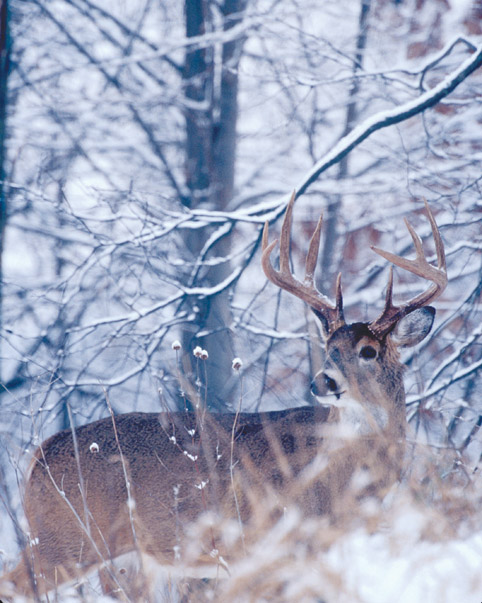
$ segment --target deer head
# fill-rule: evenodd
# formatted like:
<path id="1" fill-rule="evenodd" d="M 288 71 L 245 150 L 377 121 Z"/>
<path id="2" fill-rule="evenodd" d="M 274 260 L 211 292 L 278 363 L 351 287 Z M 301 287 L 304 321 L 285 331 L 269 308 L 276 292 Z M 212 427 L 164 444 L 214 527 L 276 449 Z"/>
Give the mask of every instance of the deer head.
<path id="1" fill-rule="evenodd" d="M 326 359 L 323 369 L 316 374 L 312 384 L 312 391 L 319 401 L 340 408 L 340 419 L 353 427 L 360 434 L 381 430 L 403 437 L 405 429 L 405 396 L 403 384 L 403 367 L 399 359 L 399 348 L 412 346 L 423 340 L 431 330 L 436 310 L 428 305 L 442 293 L 447 284 L 446 266 L 443 244 L 433 216 L 427 203 L 425 205 L 434 238 L 438 263 L 437 268 L 429 264 L 423 252 L 421 239 L 406 220 L 416 251 L 416 259 L 409 260 L 375 247 L 371 249 L 392 263 L 432 283 L 423 293 L 400 305 L 395 305 L 392 300 L 393 282 L 393 269 L 390 270 L 384 307 L 380 315 L 371 322 L 349 324 L 345 323 L 340 273 L 336 282 L 336 298 L 334 304 L 317 289 L 314 283 L 314 276 L 319 250 L 322 221 L 320 217 L 309 245 L 303 282 L 299 281 L 290 270 L 290 235 L 295 192 L 287 207 L 281 231 L 279 270 L 273 268 L 270 257 L 278 241 L 268 242 L 268 222 L 264 227 L 262 263 L 265 274 L 271 282 L 306 302 L 312 309 L 319 320 L 325 345 Z"/>

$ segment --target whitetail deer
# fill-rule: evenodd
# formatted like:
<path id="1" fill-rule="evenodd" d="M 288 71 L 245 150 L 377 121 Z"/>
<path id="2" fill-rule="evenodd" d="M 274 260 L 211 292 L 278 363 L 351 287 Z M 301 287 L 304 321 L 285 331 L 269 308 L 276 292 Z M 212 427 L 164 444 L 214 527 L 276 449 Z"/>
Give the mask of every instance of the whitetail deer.
<path id="1" fill-rule="evenodd" d="M 345 324 L 340 277 L 337 279 L 335 305 L 316 289 L 313 279 L 320 241 L 321 217 L 310 242 L 303 283 L 292 275 L 289 265 L 290 235 L 294 193 L 285 215 L 281 233 L 279 271 L 274 269 L 269 258 L 277 242 L 268 243 L 268 225 L 263 232 L 262 267 L 269 280 L 308 303 L 321 321 L 326 350 L 326 365 L 313 381 L 313 392 L 325 404 L 272 412 L 225 414 L 177 412 L 131 413 L 104 419 L 73 430 L 64 430 L 45 441 L 34 454 L 26 483 L 24 505 L 29 527 L 29 543 L 17 568 L 3 577 L 3 585 L 9 585 L 16 593 L 28 595 L 45 593 L 133 549 L 168 566 L 181 562 L 187 545 L 186 526 L 206 512 L 247 522 L 256 506 L 269 503 L 275 514 L 289 504 L 296 504 L 305 515 L 335 513 L 354 476 L 362 470 L 364 481 L 356 496 L 377 495 L 399 478 L 405 435 L 405 397 L 398 346 L 411 346 L 421 341 L 431 329 L 435 310 L 426 305 L 440 295 L 447 283 L 443 244 L 431 211 L 426 205 L 435 243 L 439 266 L 430 265 L 423 254 L 421 241 L 407 221 L 417 254 L 412 261 L 375 248 L 376 252 L 394 264 L 433 283 L 425 291 L 399 307 L 392 303 L 392 269 L 389 278 L 385 304 L 380 316 L 371 322 Z M 194 561 L 200 565 L 222 563 L 230 558 L 228 550 L 223 550 L 223 539 L 214 535 Z"/>

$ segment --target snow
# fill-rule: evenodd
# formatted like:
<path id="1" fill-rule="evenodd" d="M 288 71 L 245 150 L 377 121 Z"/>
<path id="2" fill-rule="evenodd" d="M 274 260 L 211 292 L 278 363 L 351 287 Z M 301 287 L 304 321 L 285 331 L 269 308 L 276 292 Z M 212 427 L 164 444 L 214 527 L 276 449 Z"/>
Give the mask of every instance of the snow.
<path id="1" fill-rule="evenodd" d="M 480 603 L 482 588 L 482 575 L 480 571 L 482 560 L 482 534 L 476 534 L 464 540 L 451 540 L 440 542 L 426 542 L 418 540 L 417 525 L 407 509 L 403 515 L 402 528 L 396 536 L 380 534 L 371 535 L 361 530 L 344 538 L 333 546 L 325 561 L 331 569 L 342 574 L 349 596 L 340 596 L 338 602 L 381 603 L 423 603 L 434 601 L 441 603 L 463 602 L 468 603 Z M 357 593 L 357 598 L 351 598 L 352 593 Z"/>

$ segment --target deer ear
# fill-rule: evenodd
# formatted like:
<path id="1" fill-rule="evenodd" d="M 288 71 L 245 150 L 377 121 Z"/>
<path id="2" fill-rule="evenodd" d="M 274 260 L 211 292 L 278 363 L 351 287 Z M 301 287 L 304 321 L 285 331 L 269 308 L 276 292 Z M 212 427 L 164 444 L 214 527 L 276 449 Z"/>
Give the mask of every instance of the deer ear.
<path id="1" fill-rule="evenodd" d="M 413 311 L 399 321 L 391 335 L 392 339 L 398 346 L 405 347 L 411 347 L 419 343 L 428 335 L 432 328 L 435 316 L 435 307 L 427 306 Z"/>

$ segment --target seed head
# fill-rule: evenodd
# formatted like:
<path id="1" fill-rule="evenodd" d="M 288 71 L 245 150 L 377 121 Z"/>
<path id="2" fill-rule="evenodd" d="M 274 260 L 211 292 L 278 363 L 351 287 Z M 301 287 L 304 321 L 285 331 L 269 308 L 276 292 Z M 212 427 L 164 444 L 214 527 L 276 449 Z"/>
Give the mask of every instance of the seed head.
<path id="1" fill-rule="evenodd" d="M 242 368 L 243 364 L 242 360 L 238 357 L 237 357 L 233 359 L 232 364 L 232 369 L 236 371 L 238 371 Z"/>

